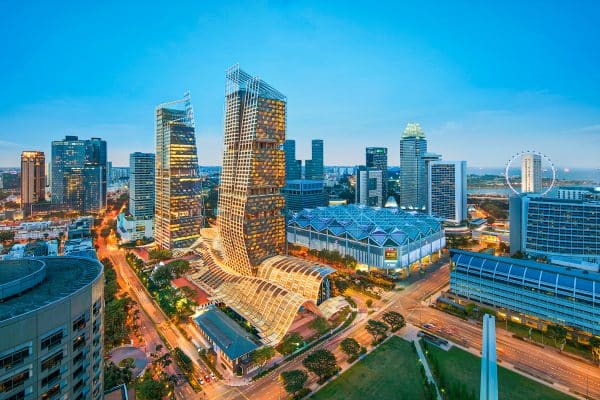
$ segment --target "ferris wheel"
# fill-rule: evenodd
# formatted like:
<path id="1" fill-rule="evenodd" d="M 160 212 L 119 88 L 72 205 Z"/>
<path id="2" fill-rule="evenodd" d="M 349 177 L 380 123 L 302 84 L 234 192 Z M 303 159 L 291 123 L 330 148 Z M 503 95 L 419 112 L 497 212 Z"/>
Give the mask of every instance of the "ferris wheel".
<path id="1" fill-rule="evenodd" d="M 506 165 L 504 174 L 506 182 L 511 191 L 518 195 L 521 194 L 513 185 L 510 181 L 509 171 L 513 164 L 516 160 L 520 160 L 523 156 L 528 155 L 535 155 L 540 157 L 549 167 L 551 171 L 552 175 L 552 179 L 550 184 L 545 190 L 540 193 L 541 196 L 544 196 L 550 192 L 554 186 L 556 181 L 556 168 L 554 164 L 550 158 L 546 155 L 538 151 L 532 150 L 526 150 L 517 153 L 513 155 Z"/>

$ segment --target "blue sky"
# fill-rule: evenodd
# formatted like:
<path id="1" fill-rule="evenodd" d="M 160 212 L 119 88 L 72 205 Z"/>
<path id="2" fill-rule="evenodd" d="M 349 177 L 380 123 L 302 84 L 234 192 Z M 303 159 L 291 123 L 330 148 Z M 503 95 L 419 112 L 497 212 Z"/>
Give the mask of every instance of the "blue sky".
<path id="1" fill-rule="evenodd" d="M 195 111 L 200 164 L 213 165 L 221 163 L 224 69 L 238 61 L 246 71 L 260 76 L 288 96 L 288 138 L 297 139 L 298 158 L 309 158 L 310 138 L 325 139 L 325 164 L 354 165 L 364 163 L 365 146 L 388 146 L 390 166 L 399 163 L 399 137 L 407 122 L 420 121 L 428 136 L 430 150 L 443 154 L 445 159 L 466 159 L 471 166 L 501 166 L 517 151 L 531 148 L 547 153 L 559 167 L 600 167 L 600 23 L 600 3 L 544 1 L 494 3 L 490 2 L 351 2 L 343 1 L 185 2 L 32 2 L 4 1 L 0 15 L 0 34 L 3 40 L 0 62 L 0 166 L 17 166 L 21 149 L 50 150 L 50 142 L 71 133 L 83 137 L 100 136 L 108 141 L 109 157 L 115 165 L 126 165 L 130 151 L 154 151 L 154 105 L 179 97 L 189 88 Z"/>

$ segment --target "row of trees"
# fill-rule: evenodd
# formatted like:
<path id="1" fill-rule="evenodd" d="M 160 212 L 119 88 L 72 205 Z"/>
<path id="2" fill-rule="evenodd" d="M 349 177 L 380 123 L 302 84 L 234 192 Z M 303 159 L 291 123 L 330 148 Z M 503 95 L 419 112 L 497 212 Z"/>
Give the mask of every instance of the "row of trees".
<path id="1" fill-rule="evenodd" d="M 105 333 L 104 337 L 105 341 L 105 350 L 107 351 L 116 346 L 120 345 L 129 339 L 130 329 L 126 322 L 132 303 L 130 298 L 126 296 L 121 297 L 117 297 L 117 294 L 120 289 L 116 279 L 116 273 L 111 261 L 107 258 L 103 258 L 101 261 L 104 266 L 105 285 L 104 289 L 105 307 Z"/>
<path id="2" fill-rule="evenodd" d="M 391 332 L 395 332 L 405 326 L 405 320 L 403 316 L 399 313 L 394 311 L 389 311 L 384 314 L 382 318 L 384 322 L 376 320 L 368 320 L 366 328 L 367 332 L 373 337 L 373 345 L 379 344 L 382 340 L 386 338 L 388 330 L 391 330 Z"/>

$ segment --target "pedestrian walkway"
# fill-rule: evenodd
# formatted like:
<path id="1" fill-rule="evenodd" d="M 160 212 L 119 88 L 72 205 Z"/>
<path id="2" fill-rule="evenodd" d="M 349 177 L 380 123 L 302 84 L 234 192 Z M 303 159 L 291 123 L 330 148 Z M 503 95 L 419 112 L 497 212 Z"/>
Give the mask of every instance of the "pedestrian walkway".
<path id="1" fill-rule="evenodd" d="M 433 383 L 437 394 L 437 398 L 438 400 L 442 400 L 442 398 L 437 385 L 434 378 L 432 374 L 426 358 L 421 348 L 419 340 L 414 340 L 415 348 L 416 346 L 417 353 L 424 368 L 427 378 L 430 383 Z"/>

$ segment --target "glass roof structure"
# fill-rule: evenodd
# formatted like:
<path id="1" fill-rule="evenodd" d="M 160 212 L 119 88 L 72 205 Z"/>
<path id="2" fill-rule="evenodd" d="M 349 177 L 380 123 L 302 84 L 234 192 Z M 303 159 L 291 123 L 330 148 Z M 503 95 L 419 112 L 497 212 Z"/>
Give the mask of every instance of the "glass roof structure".
<path id="1" fill-rule="evenodd" d="M 313 209 L 306 209 L 292 215 L 287 226 L 313 230 L 317 232 L 326 232 L 333 236 L 346 237 L 359 241 L 371 242 L 380 246 L 391 245 L 402 246 L 420 240 L 438 232 L 442 231 L 441 223 L 433 217 L 421 213 L 404 211 L 398 208 L 376 208 L 360 205 L 351 204 L 347 206 L 320 207 Z"/>
<path id="2" fill-rule="evenodd" d="M 584 299 L 595 300 L 595 304 L 600 304 L 600 273 L 556 266 L 532 261 L 493 256 L 481 253 L 473 253 L 457 250 L 452 250 L 452 258 L 457 267 L 466 268 L 470 275 L 477 274 L 491 276 L 496 280 L 513 284 L 531 286 L 562 293 L 568 293 Z"/>

